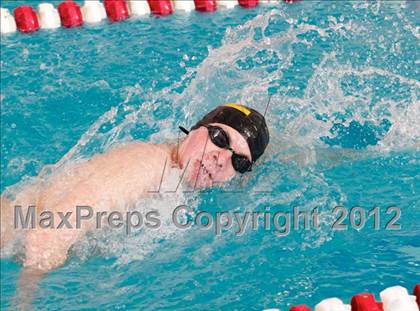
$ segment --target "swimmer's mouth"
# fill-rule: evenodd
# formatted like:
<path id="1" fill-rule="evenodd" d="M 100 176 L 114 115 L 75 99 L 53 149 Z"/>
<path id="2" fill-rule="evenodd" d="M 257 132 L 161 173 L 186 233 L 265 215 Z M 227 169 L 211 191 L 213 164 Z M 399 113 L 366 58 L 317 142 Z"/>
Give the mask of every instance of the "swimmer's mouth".
<path id="1" fill-rule="evenodd" d="M 198 160 L 197 159 L 194 163 L 193 175 L 190 175 L 190 181 L 195 188 L 196 186 L 200 188 L 205 187 L 209 187 L 213 185 L 215 183 L 213 179 L 214 175 L 214 173 L 212 174 L 202 162 Z"/>
<path id="2" fill-rule="evenodd" d="M 201 163 L 200 166 L 202 171 L 208 176 L 211 181 L 213 181 L 212 175 L 207 169 L 203 163 Z"/>

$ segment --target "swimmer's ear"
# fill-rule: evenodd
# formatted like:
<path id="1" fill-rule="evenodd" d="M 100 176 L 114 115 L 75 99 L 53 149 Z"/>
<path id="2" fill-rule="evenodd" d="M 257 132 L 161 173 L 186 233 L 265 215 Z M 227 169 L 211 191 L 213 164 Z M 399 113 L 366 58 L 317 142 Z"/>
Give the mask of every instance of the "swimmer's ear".
<path id="1" fill-rule="evenodd" d="M 179 129 L 184 133 L 187 135 L 189 134 L 189 131 L 183 127 L 181 126 L 179 126 Z"/>

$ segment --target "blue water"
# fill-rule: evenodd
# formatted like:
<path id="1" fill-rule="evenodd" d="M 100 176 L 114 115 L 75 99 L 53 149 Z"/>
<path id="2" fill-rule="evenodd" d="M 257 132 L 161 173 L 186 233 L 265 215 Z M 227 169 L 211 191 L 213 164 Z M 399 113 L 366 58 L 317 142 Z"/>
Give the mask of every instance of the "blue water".
<path id="1" fill-rule="evenodd" d="M 164 228 L 155 232 L 138 232 L 129 236 L 107 230 L 93 235 L 75 246 L 67 263 L 44 278 L 35 294 L 34 307 L 44 310 L 112 309 L 163 310 L 260 310 L 271 307 L 285 308 L 298 303 L 315 304 L 327 297 L 336 296 L 348 302 L 353 294 L 364 291 L 376 293 L 389 286 L 402 285 L 410 290 L 420 279 L 420 228 L 418 222 L 420 214 L 420 123 L 418 47 L 419 43 L 419 3 L 414 1 L 352 2 L 303 1 L 292 5 L 282 3 L 249 10 L 220 10 L 213 14 L 175 14 L 166 18 L 147 18 L 83 28 L 40 31 L 31 35 L 15 34 L 1 37 L 1 190 L 37 175 L 44 166 L 58 161 L 64 165 L 106 150 L 115 144 L 136 139 L 158 142 L 177 138 L 177 124 L 192 125 L 204 112 L 224 102 L 241 102 L 263 111 L 270 95 L 271 101 L 267 114 L 272 142 L 254 172 L 243 179 L 236 179 L 221 189 L 194 193 L 180 198 L 163 197 L 143 204 L 153 205 L 164 213 L 183 200 L 196 211 L 247 211 L 290 212 L 295 205 L 308 212 L 317 206 L 322 217 L 320 229 L 292 230 L 288 236 L 278 237 L 272 229 L 249 230 L 241 237 L 236 236 L 233 229 L 224 232 L 220 238 L 195 226 L 185 232 Z M 337 204 L 349 209 L 359 206 L 369 210 L 377 206 L 381 212 L 380 230 L 374 230 L 372 217 L 368 219 L 365 228 L 334 231 L 332 210 Z M 1 258 L 1 308 L 10 307 L 21 268 L 19 261 L 10 254 Z M 393 217 L 384 211 L 392 205 L 401 209 L 400 230 L 384 230 L 385 223 Z M 1 7 L 14 8 L 19 2 L 3 1 Z"/>

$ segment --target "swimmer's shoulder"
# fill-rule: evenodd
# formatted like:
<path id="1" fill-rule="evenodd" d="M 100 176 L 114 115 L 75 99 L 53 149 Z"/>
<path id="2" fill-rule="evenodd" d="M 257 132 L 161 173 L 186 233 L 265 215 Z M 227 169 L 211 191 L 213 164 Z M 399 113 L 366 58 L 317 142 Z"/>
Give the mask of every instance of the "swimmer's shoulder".
<path id="1" fill-rule="evenodd" d="M 134 142 L 130 142 L 123 144 L 121 144 L 110 149 L 109 152 L 114 153 L 145 153 L 149 154 L 152 152 L 157 152 L 163 150 L 164 150 L 168 147 L 162 144 L 155 144 L 147 142 L 139 141 L 132 141 Z"/>
<path id="2" fill-rule="evenodd" d="M 147 142 L 139 141 L 132 141 L 134 142 L 129 142 L 112 146 L 109 150 L 103 153 L 95 155 L 88 162 L 95 162 L 105 160 L 116 161 L 120 161 L 123 159 L 144 159 L 144 157 L 151 157 L 156 156 L 160 154 L 167 154 L 168 150 L 168 145 L 162 144 L 155 144 Z"/>

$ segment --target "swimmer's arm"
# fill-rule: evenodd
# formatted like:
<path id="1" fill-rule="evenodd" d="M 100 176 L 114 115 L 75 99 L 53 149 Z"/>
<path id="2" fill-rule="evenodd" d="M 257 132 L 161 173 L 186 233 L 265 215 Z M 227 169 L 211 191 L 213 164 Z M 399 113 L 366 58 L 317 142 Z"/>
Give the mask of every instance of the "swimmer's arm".
<path id="1" fill-rule="evenodd" d="M 38 288 L 38 284 L 42 279 L 46 273 L 63 265 L 67 259 L 67 254 L 70 247 L 89 229 L 82 225 L 81 229 L 68 229 L 48 230 L 40 228 L 36 228 L 27 232 L 25 239 L 25 258 L 16 293 L 14 300 L 14 307 L 19 310 L 33 310 L 32 302 L 35 296 L 34 294 Z M 75 189 L 75 194 L 71 193 L 60 201 L 58 201 L 58 206 L 64 207 L 63 212 L 73 211 L 73 207 L 77 205 L 77 200 L 78 194 L 82 193 L 80 188 L 86 187 L 81 185 Z M 92 202 L 88 198 L 81 196 L 81 200 L 88 203 L 89 206 Z M 73 213 L 69 220 L 72 225 L 76 223 L 75 217 Z M 42 207 L 48 210 L 51 206 L 47 205 Z"/>
<path id="2" fill-rule="evenodd" d="M 20 275 L 16 292 L 15 296 L 12 302 L 12 308 L 18 310 L 33 310 L 32 302 L 34 298 L 34 294 L 38 287 L 39 282 L 43 277 L 45 272 L 36 268 L 24 267 Z"/>

